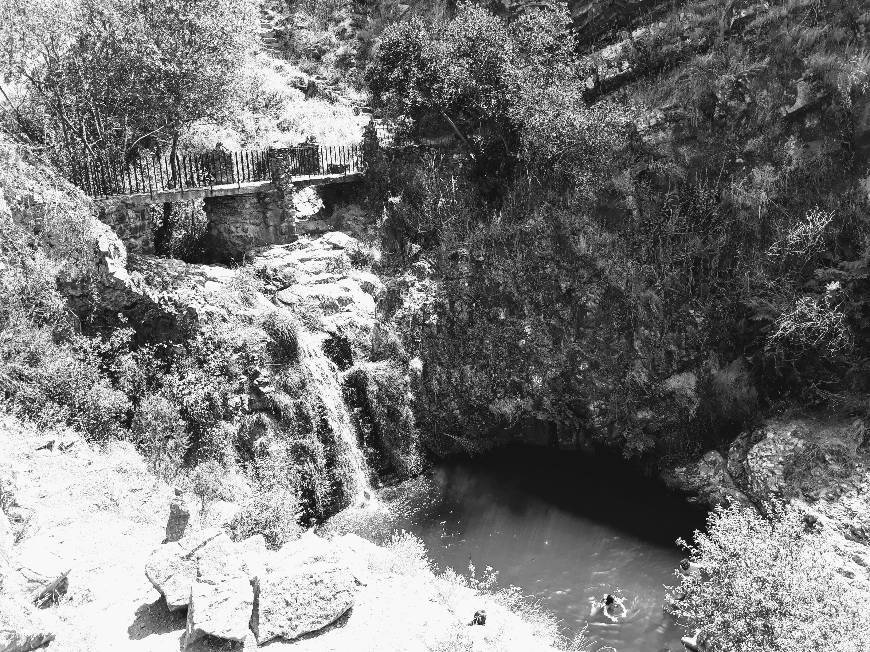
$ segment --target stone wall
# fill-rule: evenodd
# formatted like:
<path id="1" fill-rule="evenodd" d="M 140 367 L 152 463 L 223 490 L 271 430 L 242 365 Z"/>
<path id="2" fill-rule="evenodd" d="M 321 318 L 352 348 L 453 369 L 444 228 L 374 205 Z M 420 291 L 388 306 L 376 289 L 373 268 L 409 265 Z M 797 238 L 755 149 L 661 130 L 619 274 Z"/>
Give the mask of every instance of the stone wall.
<path id="1" fill-rule="evenodd" d="M 219 197 L 207 197 L 204 201 L 204 208 L 208 218 L 209 240 L 208 250 L 216 260 L 239 260 L 252 248 L 272 244 L 282 244 L 295 241 L 296 237 L 294 212 L 286 207 L 278 193 L 271 192 Z"/>
<path id="2" fill-rule="evenodd" d="M 111 227 L 125 245 L 129 253 L 154 254 L 154 245 L 148 206 L 144 205 L 135 205 L 122 199 L 106 199 L 97 202 L 100 221 Z"/>

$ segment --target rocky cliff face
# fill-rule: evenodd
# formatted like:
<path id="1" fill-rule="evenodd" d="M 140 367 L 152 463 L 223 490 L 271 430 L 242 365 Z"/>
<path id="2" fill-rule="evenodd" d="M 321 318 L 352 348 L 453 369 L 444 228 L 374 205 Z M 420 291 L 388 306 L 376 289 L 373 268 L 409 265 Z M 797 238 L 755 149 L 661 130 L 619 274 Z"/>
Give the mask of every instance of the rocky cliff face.
<path id="1" fill-rule="evenodd" d="M 808 526 L 821 532 L 833 543 L 838 555 L 836 566 L 851 579 L 870 585 L 870 459 L 870 439 L 866 425 L 860 420 L 842 421 L 801 418 L 782 418 L 769 421 L 740 435 L 725 452 L 709 451 L 699 461 L 667 470 L 662 476 L 671 487 L 686 494 L 692 500 L 711 507 L 735 501 L 754 505 L 765 511 L 777 502 L 788 502 L 799 507 Z"/>
<path id="2" fill-rule="evenodd" d="M 418 400 L 423 427 L 442 436 L 434 448 L 486 446 L 507 437 L 578 447 L 595 438 L 632 454 L 690 458 L 733 439 L 758 410 L 783 399 L 824 409 L 846 404 L 860 414 L 866 398 L 867 290 L 866 218 L 868 67 L 851 49 L 865 42 L 870 16 L 853 1 L 817 12 L 815 3 L 699 2 L 684 3 L 594 2 L 571 4 L 575 15 L 602 32 L 579 36 L 586 102 L 631 107 L 632 136 L 595 187 L 540 201 L 511 197 L 473 236 L 448 233 L 457 246 L 446 250 L 405 248 L 406 268 L 388 287 L 388 296 L 406 294 L 408 302 L 387 301 L 410 354 L 421 358 Z M 821 34 L 834 24 L 839 33 L 829 40 Z"/>

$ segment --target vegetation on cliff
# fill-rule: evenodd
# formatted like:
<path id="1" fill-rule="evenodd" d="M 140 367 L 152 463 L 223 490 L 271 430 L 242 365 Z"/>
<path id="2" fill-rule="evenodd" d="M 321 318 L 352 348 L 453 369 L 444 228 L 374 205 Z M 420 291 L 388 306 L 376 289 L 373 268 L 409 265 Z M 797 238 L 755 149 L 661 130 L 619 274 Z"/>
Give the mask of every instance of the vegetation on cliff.
<path id="1" fill-rule="evenodd" d="M 368 75 L 377 102 L 415 141 L 443 143 L 441 149 L 403 149 L 372 190 L 386 211 L 385 248 L 399 265 L 425 259 L 440 282 L 440 300 L 408 336 L 407 351 L 425 362 L 417 410 L 437 449 L 483 444 L 497 434 L 533 422 L 550 422 L 559 439 L 598 437 L 633 453 L 686 457 L 728 441 L 760 410 L 791 403 L 863 413 L 867 355 L 865 266 L 867 196 L 864 187 L 868 60 L 862 50 L 868 15 L 848 2 L 825 8 L 809 2 L 745 3 L 715 10 L 710 3 L 693 2 L 607 47 L 586 52 L 572 42 L 564 10 L 546 10 L 507 22 L 472 4 L 461 5 L 454 18 L 428 26 L 416 19 L 387 31 Z"/>
<path id="2" fill-rule="evenodd" d="M 870 351 L 868 183 L 870 155 L 870 13 L 856 0 L 624 2 L 645 11 L 611 16 L 620 33 L 593 28 L 562 5 L 513 12 L 469 2 L 415 11 L 373 38 L 397 6 L 369 7 L 367 38 L 348 3 L 270 3 L 272 31 L 289 61 L 280 62 L 253 42 L 261 8 L 250 1 L 11 1 L 1 7 L 3 129 L 28 147 L 0 141 L 0 390 L 4 408 L 45 425 L 67 423 L 94 441 L 130 439 L 159 474 L 191 488 L 204 504 L 234 496 L 242 505 L 230 527 L 238 538 L 261 532 L 275 548 L 348 502 L 335 425 L 355 427 L 385 473 L 414 474 L 422 468 L 421 443 L 434 455 L 485 448 L 509 438 L 534 438 L 569 447 L 602 442 L 657 464 L 677 464 L 722 450 L 753 420 L 785 410 L 811 410 L 866 420 Z M 269 145 L 360 132 L 358 83 L 365 82 L 377 112 L 395 126 L 395 148 L 378 148 L 368 128 L 367 202 L 384 251 L 385 291 L 361 269 L 374 260 L 361 248 L 324 255 L 308 270 L 298 261 L 230 271 L 138 257 L 128 262 L 110 234 L 93 218 L 93 206 L 45 163 L 69 164 L 71 152 L 132 158 L 182 146 Z M 770 521 L 736 508 L 716 513 L 690 553 L 711 574 L 684 581 L 675 610 L 689 628 L 704 628 L 723 650 L 775 643 L 785 650 L 849 644 L 865 637 L 848 588 L 815 554 L 818 541 L 791 512 Z M 343 331 L 335 316 L 348 297 L 305 286 L 314 302 L 292 295 L 279 311 L 269 298 L 323 274 L 355 284 L 372 314 Z M 180 256 L 197 248 L 204 223 L 174 232 L 160 253 Z M 332 384 L 317 384 L 303 357 L 302 337 L 317 332 L 325 341 L 317 372 Z M 157 224 L 196 223 L 197 207 L 169 207 Z M 796 473 L 822 467 L 820 447 L 798 459 Z M 813 613 L 831 617 L 842 630 L 819 629 Z M 337 419 L 332 404 L 346 401 L 355 409 Z M 387 323 L 373 327 L 375 295 Z M 341 108 L 331 102 L 338 90 L 352 98 Z M 824 587 L 849 603 L 838 610 Z M 769 608 L 791 586 L 782 609 Z"/>

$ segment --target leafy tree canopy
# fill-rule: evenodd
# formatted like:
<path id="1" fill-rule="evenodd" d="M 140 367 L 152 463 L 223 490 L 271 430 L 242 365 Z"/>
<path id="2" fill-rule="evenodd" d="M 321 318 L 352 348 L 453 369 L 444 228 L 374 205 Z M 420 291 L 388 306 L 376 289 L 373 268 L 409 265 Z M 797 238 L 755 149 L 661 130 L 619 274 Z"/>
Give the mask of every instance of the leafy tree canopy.
<path id="1" fill-rule="evenodd" d="M 509 170 L 516 161 L 536 162 L 550 168 L 555 164 L 571 163 L 565 168 L 575 172 L 593 160 L 601 161 L 602 152 L 620 144 L 628 133 L 629 116 L 627 110 L 611 105 L 588 106 L 584 98 L 584 81 L 569 27 L 570 16 L 565 5 L 532 11 L 509 23 L 475 4 L 462 3 L 451 20 L 430 24 L 417 17 L 387 30 L 366 76 L 375 101 L 393 118 L 406 121 L 412 138 L 453 133 L 484 173 Z"/>
<path id="2" fill-rule="evenodd" d="M 63 144 L 65 148 L 120 153 L 131 158 L 143 147 L 154 147 L 176 139 L 180 131 L 198 119 L 220 120 L 232 110 L 237 96 L 238 79 L 247 53 L 255 46 L 257 18 L 254 0 L 7 0 L 0 9 L 0 35 L 3 45 L 2 64 L 7 88 L 19 91 L 14 98 L 7 97 L 18 128 L 49 144 Z"/>

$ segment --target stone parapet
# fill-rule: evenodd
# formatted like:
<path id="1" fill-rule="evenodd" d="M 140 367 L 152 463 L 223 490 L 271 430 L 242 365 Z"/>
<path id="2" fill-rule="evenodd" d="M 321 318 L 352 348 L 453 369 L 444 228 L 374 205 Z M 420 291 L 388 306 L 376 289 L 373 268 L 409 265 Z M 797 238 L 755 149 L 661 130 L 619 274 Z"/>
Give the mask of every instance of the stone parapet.
<path id="1" fill-rule="evenodd" d="M 130 203 L 121 198 L 115 198 L 97 201 L 100 221 L 111 227 L 125 245 L 129 253 L 150 254 L 154 253 L 154 242 L 148 205 Z"/>
<path id="2" fill-rule="evenodd" d="M 209 241 L 209 250 L 217 260 L 241 260 L 249 250 L 257 247 L 274 244 L 286 244 L 296 240 L 295 217 L 291 202 L 285 202 L 282 194 L 276 192 L 206 198 L 203 203 L 208 220 Z"/>

